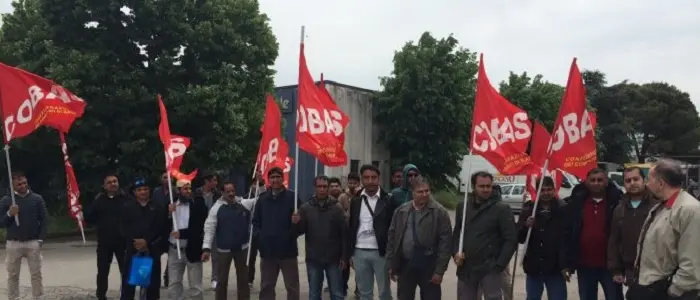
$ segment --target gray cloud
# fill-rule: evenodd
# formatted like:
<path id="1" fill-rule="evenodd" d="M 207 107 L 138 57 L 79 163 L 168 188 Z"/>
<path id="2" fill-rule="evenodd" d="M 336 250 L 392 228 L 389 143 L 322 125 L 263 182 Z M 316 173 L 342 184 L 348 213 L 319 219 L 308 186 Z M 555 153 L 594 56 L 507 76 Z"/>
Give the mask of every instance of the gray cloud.
<path id="1" fill-rule="evenodd" d="M 261 10 L 269 16 L 280 46 L 280 54 L 275 66 L 278 72 L 275 82 L 279 85 L 294 84 L 297 79 L 298 48 L 301 24 L 307 27 L 306 48 L 307 61 L 315 78 L 323 71 L 326 79 L 373 89 L 379 88 L 378 77 L 387 75 L 391 72 L 393 54 L 408 41 L 417 39 L 424 30 L 440 37 L 453 33 L 463 46 L 471 50 L 484 53 L 488 72 L 492 82 L 496 83 L 506 78 L 509 71 L 543 74 L 548 81 L 565 84 L 571 59 L 576 55 L 581 69 L 599 69 L 607 74 L 609 82 L 614 83 L 627 79 L 635 82 L 666 81 L 689 93 L 696 104 L 700 105 L 700 27 L 700 0 L 655 1 L 651 0 L 571 0 L 567 1 L 545 0 L 516 1 L 512 0 L 475 1 L 471 0 L 382 0 L 328 1 L 312 0 L 296 1 L 260 0 Z M 9 0 L 0 0 L 0 12 L 10 12 Z"/>

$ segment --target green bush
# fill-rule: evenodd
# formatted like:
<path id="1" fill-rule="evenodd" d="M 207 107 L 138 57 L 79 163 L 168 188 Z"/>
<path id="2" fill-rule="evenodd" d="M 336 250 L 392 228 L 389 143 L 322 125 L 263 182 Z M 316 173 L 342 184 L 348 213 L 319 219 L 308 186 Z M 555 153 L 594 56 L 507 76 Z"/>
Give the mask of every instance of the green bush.
<path id="1" fill-rule="evenodd" d="M 455 209 L 458 203 L 463 200 L 464 195 L 462 194 L 455 193 L 449 190 L 441 190 L 443 191 L 438 191 L 433 194 L 434 198 L 442 205 L 447 209 L 451 210 Z"/>
<path id="2" fill-rule="evenodd" d="M 74 234 L 79 234 L 79 228 L 76 222 L 68 216 L 64 214 L 60 215 L 49 216 L 49 225 L 47 231 L 47 238 L 60 237 L 66 236 Z M 0 230 L 0 241 L 5 241 L 6 234 L 6 230 L 2 227 Z"/>

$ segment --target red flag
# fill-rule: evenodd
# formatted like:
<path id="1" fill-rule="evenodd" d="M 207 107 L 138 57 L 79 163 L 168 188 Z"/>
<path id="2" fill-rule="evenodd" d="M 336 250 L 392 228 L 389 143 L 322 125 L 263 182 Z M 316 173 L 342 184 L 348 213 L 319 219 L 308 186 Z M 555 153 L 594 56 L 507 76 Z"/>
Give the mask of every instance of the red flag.
<path id="1" fill-rule="evenodd" d="M 497 92 L 490 83 L 486 75 L 482 53 L 480 61 L 473 117 L 472 129 L 471 152 L 482 156 L 492 164 L 502 175 L 512 175 L 520 173 L 531 164 L 531 158 L 525 153 L 531 134 L 531 124 L 526 112 L 511 103 Z"/>
<path id="2" fill-rule="evenodd" d="M 0 63 L 0 95 L 4 130 L 3 133 L 5 144 L 13 139 L 29 135 L 40 126 L 49 126 L 61 132 L 68 132 L 74 121 L 83 115 L 86 104 L 83 100 L 69 91 L 49 80 L 23 70 Z"/>
<path id="3" fill-rule="evenodd" d="M 323 164 L 329 166 L 342 166 L 347 164 L 347 156 L 344 151 L 341 139 L 349 120 L 336 105 L 328 93 L 320 90 L 315 84 L 307 67 L 303 42 L 300 46 L 297 116 L 297 141 L 300 148 L 315 157 Z"/>
<path id="4" fill-rule="evenodd" d="M 545 161 L 547 160 L 548 148 L 551 138 L 551 136 L 545 127 L 539 122 L 535 122 L 534 128 L 531 139 L 531 144 L 530 155 L 533 163 L 541 169 L 544 165 Z"/>
<path id="5" fill-rule="evenodd" d="M 292 159 L 288 157 L 289 147 L 286 141 L 282 138 L 281 131 L 281 123 L 282 115 L 280 109 L 271 94 L 266 95 L 266 102 L 265 117 L 261 129 L 262 135 L 257 160 L 258 167 L 261 172 L 264 182 L 269 186 L 267 171 L 274 167 L 281 167 L 284 171 L 284 176 L 285 186 L 288 186 L 289 178 L 289 173 L 288 169 L 291 169 Z"/>
<path id="6" fill-rule="evenodd" d="M 179 170 L 186 151 L 189 147 L 191 143 L 190 138 L 176 135 L 171 135 L 170 151 L 170 155 L 172 155 L 172 164 L 170 172 L 171 176 L 177 180 L 184 180 L 191 181 L 197 176 L 198 170 L 196 169 L 192 172 L 188 174 L 183 173 Z"/>
<path id="7" fill-rule="evenodd" d="M 77 222 L 84 222 L 82 219 L 82 207 L 79 200 L 80 194 L 78 183 L 71 163 L 70 164 L 64 133 L 59 131 L 60 140 L 64 161 L 65 170 L 66 174 L 66 182 L 68 201 L 68 211 L 70 216 Z"/>
<path id="8" fill-rule="evenodd" d="M 551 168 L 559 168 L 580 178 L 585 178 L 589 171 L 597 166 L 597 154 L 595 133 L 587 107 L 583 80 L 574 58 L 571 67 L 568 82 L 562 101 L 557 119 L 555 123 L 551 147 L 550 164 Z"/>
<path id="9" fill-rule="evenodd" d="M 323 74 L 321 74 L 321 81 L 319 86 L 319 90 L 321 91 L 322 95 L 321 99 L 325 99 L 327 107 L 330 107 L 342 115 L 342 121 L 340 122 L 343 129 L 341 134 L 337 137 L 340 143 L 336 151 L 338 154 L 338 158 L 325 165 L 332 166 L 342 166 L 347 165 L 348 159 L 347 154 L 344 149 L 346 136 L 345 131 L 350 121 L 350 119 L 337 105 L 335 101 L 325 87 L 325 83 L 323 79 Z"/>
<path id="10" fill-rule="evenodd" d="M 534 173 L 526 176 L 526 190 L 529 195 L 530 199 L 536 199 L 537 185 L 539 181 L 539 173 Z M 554 182 L 554 189 L 555 197 L 559 199 L 558 194 L 561 186 L 563 182 L 563 173 L 557 169 L 546 171 L 545 176 L 551 176 Z"/>
<path id="11" fill-rule="evenodd" d="M 159 135 L 160 139 L 164 146 L 166 171 L 171 172 L 173 171 L 173 163 L 176 152 L 176 150 L 172 148 L 172 141 L 167 113 L 167 111 L 160 95 L 157 96 L 157 97 L 161 119 L 159 125 Z"/>

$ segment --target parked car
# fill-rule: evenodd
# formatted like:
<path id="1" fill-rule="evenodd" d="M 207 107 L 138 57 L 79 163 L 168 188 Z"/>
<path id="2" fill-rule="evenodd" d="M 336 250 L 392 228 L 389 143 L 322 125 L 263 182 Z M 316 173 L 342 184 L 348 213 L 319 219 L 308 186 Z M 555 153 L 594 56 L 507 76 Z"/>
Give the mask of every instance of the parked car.
<path id="1" fill-rule="evenodd" d="M 509 205 L 514 214 L 518 214 L 521 212 L 523 205 L 524 200 L 523 196 L 525 193 L 525 184 L 506 184 L 504 185 L 500 185 L 502 200 L 505 203 Z"/>

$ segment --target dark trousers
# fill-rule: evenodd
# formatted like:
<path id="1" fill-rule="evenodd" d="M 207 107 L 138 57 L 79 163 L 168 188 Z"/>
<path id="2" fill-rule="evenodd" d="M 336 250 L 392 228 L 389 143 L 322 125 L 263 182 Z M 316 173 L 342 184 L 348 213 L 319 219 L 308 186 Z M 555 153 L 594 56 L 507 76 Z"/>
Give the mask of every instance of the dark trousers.
<path id="1" fill-rule="evenodd" d="M 218 280 L 215 293 L 215 300 L 226 300 L 227 296 L 229 277 L 231 265 L 232 261 L 233 261 L 236 272 L 236 283 L 237 299 L 242 300 L 250 300 L 250 288 L 248 284 L 248 268 L 246 264 L 247 249 L 231 252 L 218 252 L 218 268 L 217 272 Z"/>
<path id="2" fill-rule="evenodd" d="M 96 294 L 97 299 L 106 299 L 106 293 L 108 289 L 108 279 L 113 258 L 116 258 L 117 263 L 121 277 L 123 278 L 124 270 L 124 260 L 125 246 L 121 243 L 115 243 L 99 242 L 96 250 L 97 256 Z"/>
<path id="3" fill-rule="evenodd" d="M 429 271 L 421 273 L 412 272 L 408 270 L 403 270 L 398 277 L 397 284 L 397 292 L 398 300 L 415 300 L 416 288 L 420 288 L 420 300 L 441 300 L 441 285 L 432 284 L 431 280 L 433 275 L 432 271 Z"/>
<path id="4" fill-rule="evenodd" d="M 324 274 L 328 282 L 330 297 L 333 300 L 341 300 L 345 298 L 342 287 L 342 271 L 338 263 L 316 263 L 307 261 L 306 267 L 307 269 L 307 276 L 309 287 L 309 300 L 322 300 L 322 291 L 324 276 Z"/>
<path id="5" fill-rule="evenodd" d="M 346 295 L 347 295 L 348 288 L 348 284 L 350 277 L 350 270 L 351 268 L 349 266 L 342 270 L 343 289 L 343 294 Z"/>
<path id="6" fill-rule="evenodd" d="M 261 274 L 261 285 L 259 299 L 262 300 L 276 300 L 276 295 L 275 290 L 280 271 L 283 277 L 284 282 L 287 293 L 287 300 L 299 300 L 300 298 L 299 275 L 297 258 L 283 259 L 261 258 L 261 266 L 260 270 Z"/>
<path id="7" fill-rule="evenodd" d="M 577 276 L 579 295 L 580 300 L 598 300 L 598 284 L 602 286 L 605 297 L 606 300 L 624 300 L 622 292 L 622 285 L 614 282 L 611 272 L 604 268 L 579 268 L 577 271 Z"/>
<path id="8" fill-rule="evenodd" d="M 151 282 L 146 291 L 146 300 L 156 300 L 160 299 L 160 279 L 161 273 L 160 253 L 151 256 L 153 259 L 153 265 L 151 275 Z M 127 251 L 124 261 L 124 272 L 122 278 L 121 296 L 119 300 L 134 300 L 136 288 L 128 284 L 128 279 L 132 261 L 132 257 L 136 254 L 132 251 Z"/>
<path id="9" fill-rule="evenodd" d="M 258 250 L 258 246 L 257 239 L 254 237 L 252 240 L 250 247 L 251 254 L 250 255 L 250 259 L 248 263 L 248 282 L 252 284 L 254 282 L 256 269 L 256 265 Z"/>
<path id="10" fill-rule="evenodd" d="M 563 275 L 559 274 L 554 274 L 550 275 L 526 275 L 526 288 L 527 300 L 541 300 L 545 287 L 546 287 L 548 300 L 567 300 L 567 287 Z"/>

